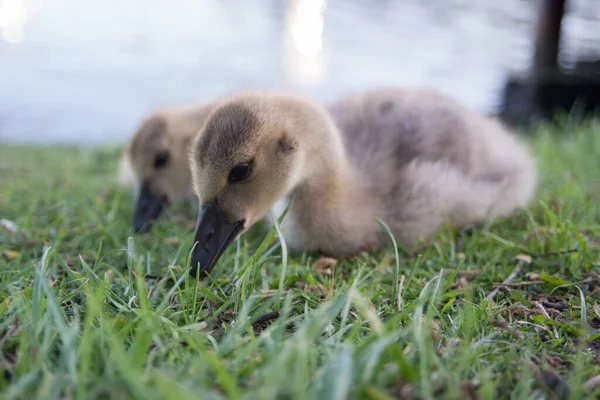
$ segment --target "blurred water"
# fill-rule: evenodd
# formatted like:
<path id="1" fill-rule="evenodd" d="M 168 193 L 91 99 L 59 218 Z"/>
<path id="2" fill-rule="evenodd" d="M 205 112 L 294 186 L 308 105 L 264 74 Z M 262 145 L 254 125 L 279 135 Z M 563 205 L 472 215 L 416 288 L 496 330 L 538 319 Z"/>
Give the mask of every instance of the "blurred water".
<path id="1" fill-rule="evenodd" d="M 258 0 L 237 1 L 223 0 L 0 0 L 0 140 L 37 141 L 60 141 L 84 143 L 125 140 L 143 117 L 156 106 L 201 100 L 242 88 L 276 88 L 296 91 L 320 100 L 327 100 L 352 90 L 384 85 L 429 85 L 450 93 L 476 109 L 486 112 L 495 111 L 501 86 L 508 71 L 528 69 L 532 53 L 535 2 L 523 0 L 296 0 L 292 1 Z M 564 21 L 564 43 L 567 48 L 561 55 L 562 62 L 568 65 L 576 56 L 600 51 L 600 2 L 596 0 L 569 1 L 569 13 Z"/>

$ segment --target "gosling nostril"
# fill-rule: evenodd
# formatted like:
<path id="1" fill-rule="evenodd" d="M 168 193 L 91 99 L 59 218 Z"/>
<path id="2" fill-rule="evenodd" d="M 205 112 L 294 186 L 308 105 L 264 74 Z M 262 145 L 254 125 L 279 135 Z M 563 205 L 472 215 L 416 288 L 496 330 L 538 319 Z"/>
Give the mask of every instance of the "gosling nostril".
<path id="1" fill-rule="evenodd" d="M 208 232 L 206 236 L 206 241 L 204 247 L 207 251 L 210 245 L 211 240 L 213 236 L 213 232 Z"/>

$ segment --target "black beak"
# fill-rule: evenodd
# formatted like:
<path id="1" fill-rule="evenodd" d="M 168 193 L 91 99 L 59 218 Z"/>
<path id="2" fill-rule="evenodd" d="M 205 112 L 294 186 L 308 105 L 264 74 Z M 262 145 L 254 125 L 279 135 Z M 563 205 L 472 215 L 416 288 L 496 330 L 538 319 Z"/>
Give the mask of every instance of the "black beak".
<path id="1" fill-rule="evenodd" d="M 199 269 L 201 278 L 211 271 L 225 250 L 243 228 L 245 220 L 243 220 L 232 223 L 228 222 L 222 209 L 216 200 L 214 200 L 199 211 L 194 240 L 195 246 L 191 257 L 190 274 L 196 277 Z"/>
<path id="2" fill-rule="evenodd" d="M 168 202 L 164 196 L 162 197 L 153 194 L 148 183 L 147 182 L 142 185 L 141 190 L 136 201 L 136 207 L 134 221 L 134 231 L 137 233 L 142 231 L 148 228 L 152 221 L 156 219 L 161 213 Z"/>

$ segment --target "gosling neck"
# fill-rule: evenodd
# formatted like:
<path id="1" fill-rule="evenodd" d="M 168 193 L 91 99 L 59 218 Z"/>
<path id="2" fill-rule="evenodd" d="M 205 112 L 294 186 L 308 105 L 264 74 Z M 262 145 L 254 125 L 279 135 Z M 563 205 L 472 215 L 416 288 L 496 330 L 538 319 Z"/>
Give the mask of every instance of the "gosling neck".
<path id="1" fill-rule="evenodd" d="M 322 131 L 315 130 L 311 131 L 311 136 L 321 139 L 312 141 L 313 145 L 306 147 L 303 179 L 285 196 L 285 203 L 292 202 L 288 218 L 283 223 L 289 233 L 286 238 L 292 247 L 317 250 L 329 254 L 351 255 L 367 241 L 375 240 L 371 210 L 375 209 L 364 188 L 362 181 L 349 164 L 341 136 L 336 127 L 332 124 L 322 126 Z"/>
<path id="2" fill-rule="evenodd" d="M 349 162 L 341 133 L 332 119 L 326 111 L 319 107 L 315 107 L 313 115 L 309 116 L 302 137 L 302 153 L 299 167 L 303 171 L 302 176 L 290 191 L 286 197 L 294 199 L 294 203 L 298 204 L 300 211 L 306 207 L 323 210 L 332 207 L 323 207 L 327 204 L 334 206 L 340 213 L 345 208 L 350 208 L 358 201 L 363 201 L 364 194 L 359 188 L 361 183 Z"/>

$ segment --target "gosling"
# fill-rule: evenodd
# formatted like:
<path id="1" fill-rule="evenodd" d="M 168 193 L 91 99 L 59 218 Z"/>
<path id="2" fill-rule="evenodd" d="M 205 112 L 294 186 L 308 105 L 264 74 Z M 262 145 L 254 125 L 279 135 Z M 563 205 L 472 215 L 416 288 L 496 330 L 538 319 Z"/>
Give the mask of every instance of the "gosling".
<path id="1" fill-rule="evenodd" d="M 119 172 L 121 182 L 125 185 L 133 187 L 135 191 L 134 232 L 139 232 L 148 228 L 159 216 L 168 205 L 181 199 L 194 199 L 188 161 L 188 151 L 191 141 L 200 129 L 211 107 L 204 104 L 175 107 L 165 107 L 156 110 L 144 119 L 130 139 L 121 156 Z"/>
<path id="2" fill-rule="evenodd" d="M 530 203 L 535 195 L 538 180 L 535 161 L 524 144 L 496 120 L 475 113 L 450 96 L 423 88 L 404 89 L 387 87 L 349 95 L 324 107 L 303 98 L 279 93 L 245 92 L 223 98 L 217 102 L 191 146 L 190 163 L 193 184 L 200 206 L 190 273 L 204 275 L 210 272 L 228 245 L 272 209 L 277 217 L 289 206 L 283 225 L 286 243 L 293 249 L 317 251 L 333 257 L 348 257 L 387 245 L 391 238 L 377 219 L 387 224 L 397 241 L 408 247 L 427 239 L 447 223 L 454 227 L 479 225 L 510 214 Z"/>

